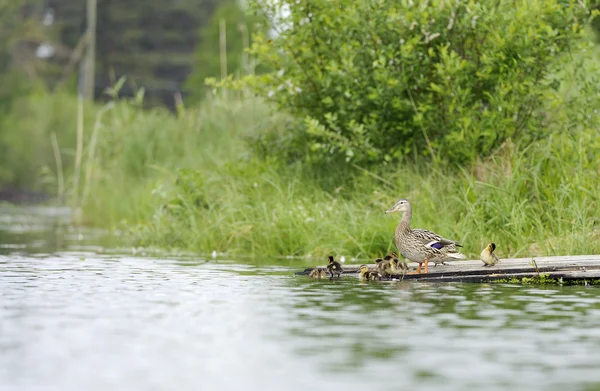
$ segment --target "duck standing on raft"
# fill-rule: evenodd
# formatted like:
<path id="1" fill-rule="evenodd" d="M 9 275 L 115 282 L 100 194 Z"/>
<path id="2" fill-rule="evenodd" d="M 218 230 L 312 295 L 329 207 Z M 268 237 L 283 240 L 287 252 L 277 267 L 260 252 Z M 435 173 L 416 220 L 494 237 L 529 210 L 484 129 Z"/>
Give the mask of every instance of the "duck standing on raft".
<path id="1" fill-rule="evenodd" d="M 420 274 L 422 265 L 424 264 L 424 273 L 428 273 L 428 262 L 440 263 L 452 259 L 464 259 L 467 257 L 459 252 L 456 247 L 462 247 L 460 244 L 452 240 L 446 239 L 439 235 L 430 231 L 422 229 L 411 229 L 412 209 L 410 202 L 406 199 L 401 199 L 396 202 L 392 208 L 388 209 L 385 213 L 402 212 L 402 217 L 396 228 L 394 236 L 395 245 L 404 257 L 419 264 L 416 271 L 408 274 Z"/>

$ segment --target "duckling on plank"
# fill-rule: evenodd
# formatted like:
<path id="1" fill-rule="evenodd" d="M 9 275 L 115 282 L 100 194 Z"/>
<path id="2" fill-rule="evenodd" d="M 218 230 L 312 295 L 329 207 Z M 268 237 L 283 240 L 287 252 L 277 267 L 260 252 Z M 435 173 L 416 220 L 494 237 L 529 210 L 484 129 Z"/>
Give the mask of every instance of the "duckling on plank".
<path id="1" fill-rule="evenodd" d="M 310 272 L 309 277 L 315 279 L 322 279 L 327 277 L 327 273 L 325 268 L 319 267 L 317 268 L 315 268 Z"/>
<path id="2" fill-rule="evenodd" d="M 328 258 L 329 262 L 327 266 L 327 269 L 329 272 L 332 279 L 335 273 L 339 279 L 340 276 L 342 272 L 343 274 L 343 269 L 340 263 L 334 260 L 334 257 L 330 255 Z"/>
<path id="3" fill-rule="evenodd" d="M 360 272 L 359 277 L 364 280 L 381 280 L 382 276 L 378 271 L 374 271 L 370 270 L 369 269 L 367 265 L 361 265 L 360 268 Z"/>
<path id="4" fill-rule="evenodd" d="M 499 260 L 497 256 L 494 252 L 496 248 L 496 247 L 495 243 L 490 243 L 481 251 L 480 256 L 480 258 L 483 262 L 485 267 L 487 267 L 495 265 Z"/>
<path id="5" fill-rule="evenodd" d="M 408 264 L 404 261 L 399 261 L 397 253 L 392 251 L 389 255 L 386 255 L 383 259 L 379 258 L 375 260 L 378 269 L 383 276 L 387 276 L 391 275 L 402 274 L 404 275 L 408 269 Z"/>
<path id="6" fill-rule="evenodd" d="M 409 269 L 407 263 L 404 261 L 399 260 L 398 258 L 395 258 L 390 261 L 390 263 L 392 274 L 400 274 L 405 275 L 408 270 Z"/>
<path id="7" fill-rule="evenodd" d="M 392 272 L 395 274 L 399 274 L 400 273 L 404 274 L 409 268 L 407 262 L 403 260 L 399 260 L 398 255 L 396 252 L 392 251 L 389 255 L 384 258 L 384 260 L 390 260 L 390 264 L 392 268 Z"/>
<path id="8" fill-rule="evenodd" d="M 384 260 L 388 260 L 389 261 L 393 259 L 398 258 L 398 254 L 395 252 L 393 251 L 384 257 Z"/>
<path id="9" fill-rule="evenodd" d="M 390 258 L 388 259 L 377 258 L 375 261 L 377 269 L 378 272 L 383 276 L 387 276 L 392 274 L 391 267 L 391 257 L 387 256 L 385 258 Z"/>

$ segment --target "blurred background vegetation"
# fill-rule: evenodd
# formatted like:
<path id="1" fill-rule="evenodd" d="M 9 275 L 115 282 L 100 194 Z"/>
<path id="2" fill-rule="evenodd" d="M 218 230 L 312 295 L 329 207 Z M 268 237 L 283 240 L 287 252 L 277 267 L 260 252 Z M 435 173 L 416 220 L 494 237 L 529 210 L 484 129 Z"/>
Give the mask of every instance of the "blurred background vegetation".
<path id="1" fill-rule="evenodd" d="M 467 255 L 476 256 L 485 242 L 496 241 L 501 256 L 600 252 L 600 135 L 599 7 L 592 1 L 519 0 L 513 2 L 457 0 L 362 2 L 348 0 L 250 1 L 179 0 L 175 1 L 97 0 L 97 21 L 94 101 L 77 98 L 86 46 L 86 3 L 72 0 L 0 0 L 0 195 L 9 200 L 33 193 L 45 200 L 83 210 L 77 222 L 122 230 L 136 244 L 237 254 L 321 256 L 332 253 L 354 256 L 378 256 L 389 250 L 396 219 L 385 218 L 382 213 L 399 197 L 409 197 L 415 205 L 415 223 L 464 242 Z"/>
<path id="2" fill-rule="evenodd" d="M 220 22 L 225 24 L 225 71 L 237 74 L 252 67 L 243 51 L 244 45 L 248 46 L 258 21 L 257 17 L 247 16 L 237 1 L 191 0 L 169 1 L 127 1 L 97 0 L 97 22 L 94 96 L 97 103 L 143 94 L 141 105 L 145 108 L 165 108 L 174 110 L 178 99 L 192 103 L 201 101 L 206 93 L 204 78 L 221 76 Z M 42 190 L 45 185 L 39 171 L 45 166 L 54 165 L 55 156 L 49 139 L 54 131 L 63 152 L 74 154 L 77 119 L 77 109 L 75 97 L 81 77 L 80 66 L 85 54 L 86 2 L 69 0 L 2 0 L 0 8 L 0 109 L 4 122 L 0 138 L 0 189 L 9 187 L 24 190 Z M 40 104 L 40 100 L 52 106 L 44 118 L 30 117 L 33 107 Z M 91 105 L 84 112 L 86 124 L 94 118 Z M 117 95 L 105 93 L 116 85 L 120 86 Z M 71 159 L 65 159 L 63 169 L 69 171 Z M 121 77 L 126 82 L 116 84 Z"/>

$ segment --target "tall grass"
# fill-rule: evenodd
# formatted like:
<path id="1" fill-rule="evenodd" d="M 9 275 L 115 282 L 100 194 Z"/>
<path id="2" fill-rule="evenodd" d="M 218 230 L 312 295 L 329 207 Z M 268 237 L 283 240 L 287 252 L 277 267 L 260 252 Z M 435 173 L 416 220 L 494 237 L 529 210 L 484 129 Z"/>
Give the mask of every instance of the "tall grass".
<path id="1" fill-rule="evenodd" d="M 37 90 L 32 93 L 15 99 L 9 112 L 0 117 L 0 171 L 5 172 L 0 177 L 0 187 L 6 184 L 19 188 L 25 188 L 31 190 L 42 190 L 50 180 L 56 180 L 56 150 L 53 146 L 52 137 L 56 137 L 56 144 L 59 148 L 62 161 L 61 169 L 71 173 L 74 162 L 76 139 L 77 117 L 77 99 L 72 96 L 64 94 L 51 95 Z M 93 122 L 95 108 L 91 105 L 85 105 L 83 121 L 85 128 L 89 127 Z M 46 169 L 54 174 L 50 176 L 45 175 Z M 65 178 L 65 187 L 67 187 L 68 178 Z"/>
<path id="2" fill-rule="evenodd" d="M 496 242 L 500 256 L 516 256 L 600 253 L 600 146 L 598 113 L 579 112 L 576 105 L 552 107 L 554 120 L 549 137 L 528 145 L 508 142 L 498 147 L 495 155 L 457 173 L 427 164 L 390 165 L 369 170 L 351 164 L 318 168 L 297 162 L 280 163 L 257 155 L 254 140 L 260 135 L 286 132 L 288 117 L 273 112 L 259 100 L 209 99 L 196 109 L 180 109 L 177 116 L 162 109 L 142 110 L 135 101 L 119 101 L 110 106 L 85 106 L 82 145 L 79 156 L 81 181 L 74 181 L 76 133 L 76 97 L 61 95 L 37 95 L 6 118 L 15 125 L 3 134 L 4 141 L 13 143 L 13 165 L 30 156 L 23 166 L 15 167 L 16 175 L 31 176 L 38 166 L 46 167 L 46 186 L 52 191 L 82 194 L 83 223 L 122 229 L 136 245 L 183 248 L 201 252 L 223 251 L 233 256 L 300 256 L 323 257 L 328 254 L 362 257 L 381 255 L 393 248 L 392 235 L 400 216 L 383 214 L 401 196 L 413 201 L 413 224 L 463 242 L 465 254 L 474 258 L 488 241 Z M 582 88 L 578 90 L 585 99 L 591 99 Z"/>
<path id="3" fill-rule="evenodd" d="M 160 203 L 151 221 L 137 227 L 136 233 L 140 244 L 183 247 L 206 252 L 217 250 L 240 256 L 311 255 L 319 258 L 331 253 L 359 257 L 380 255 L 392 248 L 392 235 L 399 216 L 387 216 L 382 213 L 400 197 L 408 197 L 414 204 L 414 226 L 431 229 L 445 236 L 463 241 L 468 256 L 475 257 L 487 242 L 494 241 L 501 256 L 516 256 L 597 253 L 600 249 L 600 217 L 597 212 L 600 192 L 599 168 L 596 162 L 583 157 L 588 152 L 584 134 L 577 138 L 560 135 L 526 148 L 508 144 L 497 157 L 480 164 L 476 174 L 449 175 L 433 168 L 421 169 L 402 167 L 391 169 L 387 176 L 391 186 L 366 175 L 360 177 L 352 190 L 340 189 L 330 192 L 307 180 L 301 169 L 282 171 L 256 161 L 240 161 L 211 170 L 181 172 L 171 187 L 158 194 Z M 330 175 L 343 175 L 331 171 Z"/>
<path id="4" fill-rule="evenodd" d="M 125 102 L 117 105 L 104 118 L 98 137 L 97 156 L 90 194 L 86 202 L 85 208 L 92 219 L 100 219 L 110 222 L 133 223 L 147 219 L 154 207 L 155 198 L 153 194 L 160 193 L 162 183 L 173 177 L 179 168 L 191 168 L 207 171 L 212 171 L 249 152 L 244 147 L 244 137 L 267 121 L 274 121 L 264 114 L 265 106 L 251 102 L 224 101 L 217 99 L 206 103 L 198 109 L 182 111 L 178 117 L 165 110 L 158 109 L 143 111 Z"/>

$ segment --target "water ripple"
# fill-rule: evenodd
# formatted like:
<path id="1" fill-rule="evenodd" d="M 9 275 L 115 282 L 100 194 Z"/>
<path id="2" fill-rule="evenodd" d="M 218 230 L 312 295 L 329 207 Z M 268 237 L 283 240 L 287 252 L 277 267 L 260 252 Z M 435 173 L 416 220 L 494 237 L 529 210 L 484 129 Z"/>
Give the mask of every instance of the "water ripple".
<path id="1" fill-rule="evenodd" d="M 314 281 L 292 274 L 296 269 L 280 266 L 261 266 L 199 260 L 141 258 L 79 251 L 54 255 L 0 255 L 0 387 L 4 390 L 122 390 L 269 390 L 342 389 L 346 390 L 416 388 L 425 390 L 516 389 L 574 390 L 600 385 L 600 293 L 596 287 L 558 287 L 546 288 L 493 284 L 361 283 L 352 277 L 334 281 Z"/>

